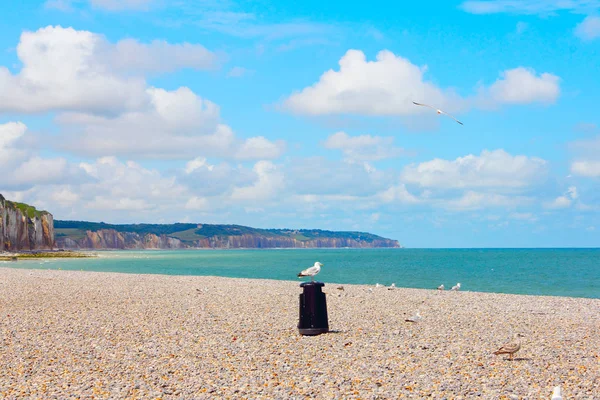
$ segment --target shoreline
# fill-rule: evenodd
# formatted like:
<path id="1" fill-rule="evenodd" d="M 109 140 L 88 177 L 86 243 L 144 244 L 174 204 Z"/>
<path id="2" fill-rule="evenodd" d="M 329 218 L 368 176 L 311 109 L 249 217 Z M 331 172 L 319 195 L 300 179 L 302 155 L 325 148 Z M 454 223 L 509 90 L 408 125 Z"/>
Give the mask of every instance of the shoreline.
<path id="1" fill-rule="evenodd" d="M 5 266 L 1 263 L 8 262 L 15 262 L 18 260 L 11 260 L 9 257 L 3 258 L 0 253 L 0 271 L 2 268 L 19 269 L 30 269 L 33 271 L 47 270 L 52 271 L 77 271 L 93 273 L 108 274 L 139 275 L 145 276 L 168 277 L 189 277 L 212 278 L 237 279 L 253 281 L 276 282 L 301 283 L 301 280 L 269 278 L 263 278 L 259 277 L 255 278 L 216 275 L 153 273 L 134 272 L 124 271 L 105 271 L 89 269 L 72 269 L 59 267 L 54 269 L 47 268 L 29 268 Z M 571 296 L 559 294 L 542 294 L 520 293 L 474 290 L 470 290 L 462 288 L 461 292 L 518 296 L 543 297 L 573 299 L 581 299 L 600 300 L 600 297 L 578 296 Z M 340 281 L 338 282 L 323 282 L 327 285 L 338 285 L 361 286 L 375 289 L 376 284 L 370 283 L 348 283 Z M 434 289 L 432 288 L 401 286 L 397 286 L 396 289 L 417 290 L 429 291 Z M 63 257 L 66 258 L 106 258 L 101 254 L 93 254 L 93 255 L 77 257 Z M 39 259 L 44 259 L 44 257 L 24 257 L 22 261 L 33 261 Z M 447 287 L 443 292 L 451 292 Z M 386 285 L 379 289 L 387 289 Z M 60 257 L 46 257 L 49 258 L 62 258 Z M 109 259 L 112 257 L 105 257 Z"/>
<path id="2" fill-rule="evenodd" d="M 209 398 L 213 397 L 322 398 L 421 398 L 427 396 L 457 398 L 549 398 L 554 386 L 561 385 L 565 398 L 591 398 L 600 392 L 600 299 L 427 290 L 326 283 L 330 333 L 313 337 L 301 336 L 297 332 L 299 281 L 286 281 L 219 277 L 0 268 L 0 321 L 5 341 L 0 350 L 0 362 L 6 367 L 0 373 L 0 397 L 66 397 L 70 394 L 101 398 Z M 515 331 L 524 334 L 522 347 L 512 362 L 491 353 L 508 340 Z M 415 324 L 403 321 L 418 310 L 424 319 Z"/>

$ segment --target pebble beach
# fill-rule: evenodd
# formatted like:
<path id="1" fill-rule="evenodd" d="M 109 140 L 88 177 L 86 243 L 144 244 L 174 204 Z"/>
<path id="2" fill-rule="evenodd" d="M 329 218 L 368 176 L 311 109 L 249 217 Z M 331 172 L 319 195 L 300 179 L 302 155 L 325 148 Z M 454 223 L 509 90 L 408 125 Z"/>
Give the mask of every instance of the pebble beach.
<path id="1" fill-rule="evenodd" d="M 460 292 L 350 285 L 325 282 L 330 332 L 316 336 L 302 336 L 297 332 L 299 281 L 276 281 L 193 276 L 144 275 L 74 271 L 0 268 L 0 398 L 80 399 L 203 399 L 207 398 L 256 399 L 393 399 L 397 398 L 472 399 L 550 399 L 553 387 L 560 385 L 564 399 L 600 399 L 600 299 L 530 296 L 469 292 L 465 281 Z M 494 351 L 510 340 L 515 332 L 523 335 L 521 348 L 510 361 L 506 355 L 493 355 Z M 423 319 L 415 323 L 404 321 L 418 311 Z"/>

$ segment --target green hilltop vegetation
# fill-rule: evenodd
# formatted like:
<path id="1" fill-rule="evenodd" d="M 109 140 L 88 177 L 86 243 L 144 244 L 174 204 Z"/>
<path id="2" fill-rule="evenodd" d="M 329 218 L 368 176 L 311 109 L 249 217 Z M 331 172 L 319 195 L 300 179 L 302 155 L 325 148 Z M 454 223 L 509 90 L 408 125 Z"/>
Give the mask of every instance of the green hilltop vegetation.
<path id="1" fill-rule="evenodd" d="M 0 194 L 0 202 L 3 202 L 7 208 L 17 209 L 21 211 L 23 215 L 25 215 L 29 218 L 40 217 L 43 215 L 48 214 L 48 212 L 43 210 L 38 210 L 33 206 L 24 203 L 16 202 L 11 201 L 7 200 Z"/>
<path id="2" fill-rule="evenodd" d="M 164 224 L 109 224 L 102 222 L 70 221 L 54 220 L 55 236 L 83 237 L 86 231 L 94 231 L 109 229 L 124 233 L 128 232 L 143 235 L 149 234 L 164 235 L 179 239 L 185 243 L 207 238 L 248 235 L 277 238 L 285 237 L 303 241 L 315 240 L 320 238 L 327 239 L 351 239 L 370 243 L 376 240 L 385 240 L 385 238 L 365 232 L 354 232 L 332 231 L 313 229 L 262 229 L 236 225 L 219 225 L 186 223 Z"/>

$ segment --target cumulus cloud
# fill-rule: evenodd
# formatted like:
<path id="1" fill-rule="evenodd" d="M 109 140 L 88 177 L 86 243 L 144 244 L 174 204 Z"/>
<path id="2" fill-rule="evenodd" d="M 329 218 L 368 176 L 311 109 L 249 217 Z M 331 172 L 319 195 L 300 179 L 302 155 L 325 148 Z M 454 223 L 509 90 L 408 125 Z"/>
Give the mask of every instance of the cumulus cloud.
<path id="1" fill-rule="evenodd" d="M 438 203 L 443 207 L 452 210 L 461 211 L 474 210 L 488 208 L 514 208 L 518 206 L 530 203 L 533 200 L 522 196 L 509 196 L 496 193 L 488 193 L 473 191 L 469 190 L 457 199 L 444 200 Z"/>
<path id="2" fill-rule="evenodd" d="M 395 176 L 392 171 L 381 171 L 365 168 L 363 164 L 329 160 L 322 157 L 311 157 L 302 159 L 293 159 L 287 169 L 288 190 L 296 194 L 305 195 L 336 195 L 367 196 L 389 187 L 393 184 Z"/>
<path id="3" fill-rule="evenodd" d="M 313 116 L 350 113 L 375 116 L 405 116 L 432 112 L 422 107 L 415 107 L 413 101 L 425 101 L 450 113 L 464 110 L 470 107 L 487 107 L 491 105 L 514 104 L 523 104 L 535 102 L 550 103 L 554 102 L 560 93 L 558 76 L 547 73 L 537 74 L 531 69 L 520 67 L 502 72 L 500 78 L 489 87 L 479 88 L 479 94 L 472 97 L 461 97 L 452 90 L 440 88 L 424 77 L 427 68 L 414 65 L 410 61 L 387 50 L 379 51 L 375 61 L 368 61 L 364 53 L 358 50 L 348 50 L 339 62 L 339 71 L 330 70 L 321 75 L 318 82 L 290 95 L 282 104 L 282 108 L 293 113 Z"/>
<path id="4" fill-rule="evenodd" d="M 80 172 L 77 167 L 68 164 L 66 159 L 60 157 L 56 158 L 42 158 L 26 147 L 21 142 L 27 133 L 27 126 L 21 122 L 9 122 L 4 124 L 0 124 L 0 175 L 2 178 L 0 183 L 4 189 L 11 188 L 29 188 L 35 184 L 44 183 L 51 183 L 58 182 L 64 179 L 71 179 L 75 180 L 80 178 Z"/>
<path id="5" fill-rule="evenodd" d="M 125 211 L 123 210 L 152 209 L 159 212 L 162 206 L 171 206 L 185 198 L 188 192 L 186 187 L 178 183 L 174 177 L 162 176 L 161 172 L 145 168 L 133 161 L 121 162 L 115 157 L 101 157 L 90 163 L 81 163 L 80 165 L 94 181 L 81 185 L 78 192 L 81 197 L 84 209 Z"/>
<path id="6" fill-rule="evenodd" d="M 328 137 L 324 144 L 325 147 L 331 149 L 337 149 L 342 151 L 346 159 L 354 161 L 375 161 L 399 156 L 403 153 L 403 149 L 398 147 L 393 146 L 394 138 L 368 135 L 350 136 L 344 132 L 336 132 Z"/>
<path id="7" fill-rule="evenodd" d="M 375 197 L 385 203 L 395 203 L 414 204 L 419 202 L 420 200 L 415 196 L 409 192 L 404 184 L 398 184 L 400 185 L 395 185 L 383 191 L 376 194 Z"/>
<path id="8" fill-rule="evenodd" d="M 574 161 L 571 165 L 570 171 L 573 174 L 585 177 L 589 177 L 596 178 L 600 177 L 600 161 L 596 160 L 580 160 L 578 161 Z"/>
<path id="9" fill-rule="evenodd" d="M 21 70 L 14 75 L 6 67 L 0 67 L 0 112 L 22 112 L 29 113 L 60 110 L 113 114 L 126 110 L 138 110 L 148 106 L 150 101 L 143 76 L 143 72 L 164 72 L 186 67 L 203 68 L 212 67 L 216 59 L 215 55 L 199 45 L 183 44 L 172 45 L 161 41 L 145 44 L 129 39 L 113 44 L 100 35 L 87 31 L 80 31 L 70 28 L 49 26 L 34 32 L 23 32 L 17 48 L 17 54 L 22 64 Z"/>
<path id="10" fill-rule="evenodd" d="M 530 157 L 521 155 L 513 156 L 501 149 L 491 151 L 485 150 L 478 156 L 472 154 L 452 160 L 437 159 L 417 164 L 411 164 L 405 167 L 401 175 L 402 182 L 416 184 L 422 187 L 452 189 L 479 188 L 523 188 L 534 184 L 545 178 L 548 170 L 548 164 L 545 160 L 535 157 Z"/>
<path id="11" fill-rule="evenodd" d="M 376 57 L 376 61 L 367 61 L 365 54 L 358 50 L 348 50 L 339 62 L 339 71 L 330 70 L 322 74 L 318 82 L 313 85 L 293 94 L 283 102 L 283 107 L 292 112 L 300 114 L 319 115 L 342 113 L 353 113 L 369 115 L 410 115 L 419 111 L 411 101 L 425 99 L 432 103 L 450 110 L 456 109 L 456 105 L 461 100 L 450 90 L 442 90 L 432 83 L 424 79 L 425 67 L 416 66 L 406 59 L 386 50 L 380 51 Z"/>
<path id="12" fill-rule="evenodd" d="M 263 137 L 251 138 L 244 140 L 236 138 L 230 127 L 220 122 L 219 106 L 198 96 L 188 88 L 183 87 L 173 91 L 151 88 L 147 90 L 151 105 L 147 110 L 126 112 L 114 117 L 77 113 L 64 113 L 58 116 L 56 120 L 66 133 L 61 145 L 63 149 L 90 156 L 121 155 L 149 158 L 180 159 L 201 156 L 226 157 L 251 160 L 277 158 L 283 153 L 285 146 L 282 141 L 271 142 Z"/>
<path id="13" fill-rule="evenodd" d="M 557 100 L 560 93 L 559 83 L 560 79 L 555 75 L 547 73 L 543 73 L 537 76 L 534 70 L 522 67 L 513 69 L 502 72 L 502 77 L 489 87 L 487 95 L 492 102 L 499 104 L 525 104 L 537 102 L 546 103 L 551 103 Z"/>
<path id="14" fill-rule="evenodd" d="M 570 186 L 564 194 L 558 197 L 551 201 L 547 202 L 543 204 L 545 208 L 554 209 L 568 208 L 576 201 L 578 200 L 578 192 L 576 186 Z"/>
<path id="15" fill-rule="evenodd" d="M 211 165 L 207 163 L 207 159 L 204 157 L 198 157 L 186 163 L 185 169 L 185 173 L 188 174 L 192 173 L 194 171 L 204 167 L 209 171 L 211 171 L 214 169 L 214 165 Z"/>
<path id="16" fill-rule="evenodd" d="M 236 158 L 242 160 L 271 159 L 277 158 L 282 154 L 285 149 L 285 143 L 283 140 L 279 140 L 272 142 L 262 136 L 247 138 L 241 145 L 236 154 Z"/>
<path id="17" fill-rule="evenodd" d="M 256 175 L 256 180 L 251 186 L 237 187 L 233 188 L 231 199 L 235 201 L 263 201 L 271 199 L 274 196 L 284 187 L 284 174 L 278 169 L 276 165 L 269 161 L 259 161 L 254 165 L 253 170 Z"/>
<path id="18" fill-rule="evenodd" d="M 596 39 L 600 37 L 600 17 L 596 16 L 587 16 L 581 23 L 576 26 L 575 31 L 575 35 L 579 37 L 584 40 L 591 40 Z"/>

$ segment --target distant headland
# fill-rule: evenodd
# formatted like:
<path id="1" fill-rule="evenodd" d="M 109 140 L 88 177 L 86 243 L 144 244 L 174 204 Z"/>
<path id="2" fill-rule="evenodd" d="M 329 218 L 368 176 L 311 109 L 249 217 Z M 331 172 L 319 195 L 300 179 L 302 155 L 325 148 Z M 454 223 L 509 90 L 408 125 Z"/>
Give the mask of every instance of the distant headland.
<path id="1" fill-rule="evenodd" d="M 344 231 L 332 231 L 316 229 L 261 229 L 238 225 L 223 225 L 192 223 L 154 224 L 109 224 L 102 222 L 72 221 L 54 220 L 52 214 L 46 211 L 38 211 L 34 206 L 8 201 L 0 193 L 0 251 L 17 252 L 37 250 L 67 249 L 72 250 L 134 249 L 172 249 L 205 248 L 209 249 L 270 248 L 402 248 L 398 241 L 364 232 Z"/>

